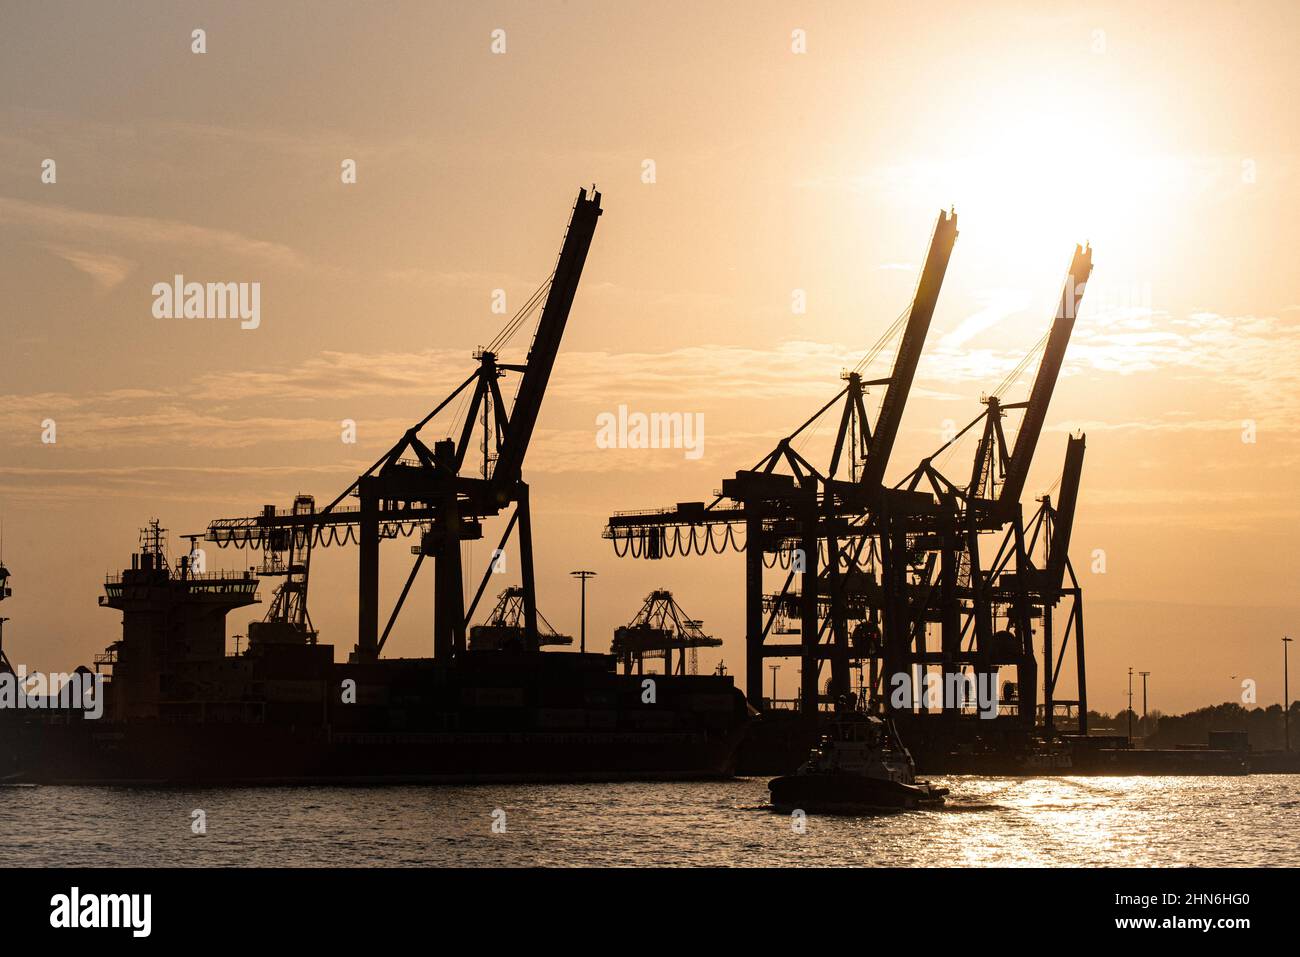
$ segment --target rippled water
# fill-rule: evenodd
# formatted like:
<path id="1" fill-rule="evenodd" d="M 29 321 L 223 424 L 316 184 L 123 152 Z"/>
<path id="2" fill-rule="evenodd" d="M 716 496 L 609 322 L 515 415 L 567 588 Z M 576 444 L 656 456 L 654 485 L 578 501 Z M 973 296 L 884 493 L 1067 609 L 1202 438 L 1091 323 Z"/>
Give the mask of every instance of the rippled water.
<path id="1" fill-rule="evenodd" d="M 509 786 L 162 790 L 58 787 L 0 788 L 0 858 L 4 865 L 409 866 L 895 865 L 1186 866 L 1300 865 L 1300 775 L 1234 777 L 936 778 L 954 791 L 946 809 L 870 818 L 808 817 L 806 833 L 796 833 L 789 817 L 766 810 L 766 778 L 703 783 L 648 783 Z M 192 834 L 193 811 L 206 812 L 206 835 Z M 493 833 L 494 811 L 504 811 L 505 833 Z"/>

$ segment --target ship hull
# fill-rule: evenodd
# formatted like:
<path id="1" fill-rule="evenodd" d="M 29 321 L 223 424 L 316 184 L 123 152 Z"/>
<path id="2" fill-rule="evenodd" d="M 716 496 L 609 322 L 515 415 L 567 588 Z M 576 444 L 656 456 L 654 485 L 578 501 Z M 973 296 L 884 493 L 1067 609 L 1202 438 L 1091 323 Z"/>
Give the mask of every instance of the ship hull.
<path id="1" fill-rule="evenodd" d="M 786 812 L 801 810 L 807 813 L 830 814 L 857 814 L 888 813 L 942 805 L 943 793 L 924 784 L 913 785 L 859 775 L 826 773 L 822 774 L 793 774 L 774 779 L 768 784 L 774 809 Z"/>
<path id="2" fill-rule="evenodd" d="M 134 725 L 91 727 L 82 725 L 31 725 L 8 736 L 10 780 L 27 783 L 71 785 L 216 786 L 481 783 L 707 779 L 731 776 L 742 729 L 719 733 L 646 734 L 630 733 L 367 733 L 249 726 L 232 728 Z"/>
<path id="3" fill-rule="evenodd" d="M 323 663 L 314 670 L 293 661 L 287 669 L 273 659 L 225 659 L 194 673 L 213 688 L 229 672 L 260 694 L 165 698 L 143 715 L 118 717 L 111 685 L 105 715 L 96 720 L 74 711 L 0 711 L 0 778 L 46 784 L 118 784 L 174 786 L 243 786 L 301 784 L 446 783 L 718 778 L 733 775 L 748 716 L 744 699 L 730 679 L 714 676 L 631 676 L 614 674 L 607 656 L 560 653 L 511 654 L 470 653 L 443 665 L 430 659 L 400 659 L 359 665 Z"/>

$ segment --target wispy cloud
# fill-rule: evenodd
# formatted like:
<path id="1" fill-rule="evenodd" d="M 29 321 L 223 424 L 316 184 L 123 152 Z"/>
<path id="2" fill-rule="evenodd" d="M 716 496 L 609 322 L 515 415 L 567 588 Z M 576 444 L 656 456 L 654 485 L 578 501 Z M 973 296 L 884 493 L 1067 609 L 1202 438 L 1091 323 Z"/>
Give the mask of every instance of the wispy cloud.
<path id="1" fill-rule="evenodd" d="M 365 354 L 328 351 L 309 358 L 292 367 L 257 370 L 235 370 L 201 375 L 196 381 L 193 394 L 199 401 L 218 403 L 272 397 L 282 401 L 311 401 L 330 398 L 430 396 L 452 388 L 469 374 L 464 353 L 447 350 L 427 350 L 422 352 Z"/>
<path id="2" fill-rule="evenodd" d="M 107 214 L 51 204 L 36 203 L 0 196 L 0 223 L 27 228 L 58 243 L 84 243 L 92 237 L 101 241 L 153 247 L 189 246 L 210 248 L 225 254 L 294 267 L 304 265 L 300 254 L 288 246 L 247 236 L 233 231 L 160 218 Z"/>
<path id="3" fill-rule="evenodd" d="M 90 277 L 101 291 L 108 291 L 120 284 L 135 267 L 136 263 L 125 258 L 108 253 L 84 250 L 56 243 L 44 243 L 47 249 Z"/>
<path id="4" fill-rule="evenodd" d="M 273 449 L 289 443 L 330 460 L 356 450 L 339 448 L 340 416 L 355 417 L 362 425 L 364 443 L 395 438 L 473 370 L 467 356 L 450 349 L 417 352 L 356 354 L 325 351 L 296 364 L 202 374 L 186 389 L 130 388 L 83 394 L 44 392 L 1 396 L 0 439 L 7 463 L 41 470 L 40 422 L 49 416 L 59 424 L 58 466 L 85 466 L 88 461 L 70 456 L 128 449 L 203 449 L 212 462 L 237 461 L 240 449 Z M 860 355 L 834 343 L 792 339 L 764 350 L 717 344 L 657 352 L 562 352 L 548 399 L 549 432 L 536 444 L 529 468 L 539 471 L 611 471 L 685 467 L 679 455 L 596 450 L 594 414 L 624 405 L 646 411 L 707 412 L 706 461 L 731 465 L 784 434 L 840 388 L 840 371 L 855 364 Z M 1066 374 L 1127 377 L 1174 369 L 1177 381 L 1203 384 L 1203 391 L 1227 388 L 1236 398 L 1231 408 L 1208 407 L 1109 418 L 1084 409 L 1079 419 L 1056 415 L 1049 428 L 1116 434 L 1239 433 L 1246 415 L 1274 436 L 1287 435 L 1300 410 L 1300 322 L 1294 317 L 1227 316 L 1207 311 L 1177 318 L 1158 313 L 1099 316 L 1080 322 L 1067 356 Z M 912 397 L 917 401 L 969 399 L 975 390 L 996 384 L 1025 357 L 1019 353 L 941 345 L 927 350 Z M 755 431 L 746 409 L 755 402 L 791 402 L 791 416 Z M 454 403 L 432 426 L 438 432 L 464 407 Z M 288 462 L 298 451 L 268 458 L 258 452 L 258 460 Z M 50 481 L 71 481 L 70 473 L 55 471 Z"/>
<path id="5" fill-rule="evenodd" d="M 957 349 L 976 336 L 1029 306 L 1032 298 L 1030 291 L 1022 289 L 997 289 L 977 294 L 977 299 L 984 301 L 984 306 L 959 323 L 958 327 L 944 336 L 939 347 L 946 349 Z"/>
<path id="6" fill-rule="evenodd" d="M 284 501 L 303 488 L 316 488 L 323 492 L 340 492 L 354 476 L 371 464 L 354 458 L 333 464 L 248 466 L 230 462 L 212 466 L 178 466 L 84 467 L 53 465 L 47 466 L 0 466 L 0 494 L 8 501 L 37 501 L 44 507 L 54 504 L 76 504 L 103 499 L 107 494 L 116 497 L 146 497 L 151 501 L 211 503 L 222 500 L 245 502 L 251 487 L 267 501 Z"/>

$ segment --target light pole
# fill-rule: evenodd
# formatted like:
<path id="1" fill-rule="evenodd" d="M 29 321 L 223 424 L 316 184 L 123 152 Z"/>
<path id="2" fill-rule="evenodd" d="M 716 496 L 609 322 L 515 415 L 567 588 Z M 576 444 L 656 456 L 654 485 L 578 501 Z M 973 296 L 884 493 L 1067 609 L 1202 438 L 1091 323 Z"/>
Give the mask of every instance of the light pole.
<path id="1" fill-rule="evenodd" d="M 1289 644 L 1293 639 L 1287 635 L 1282 637 L 1284 653 L 1284 700 L 1283 704 L 1284 724 L 1284 750 L 1289 753 L 1290 749 L 1289 738 L 1289 689 L 1288 678 L 1289 674 L 1288 659 Z"/>
<path id="2" fill-rule="evenodd" d="M 1132 678 L 1134 673 L 1131 667 L 1128 670 L 1128 741 L 1131 748 L 1133 734 L 1132 730 L 1133 716 L 1133 687 Z"/>
<path id="3" fill-rule="evenodd" d="M 1147 713 L 1148 709 L 1147 704 L 1147 679 L 1151 672 L 1147 671 L 1138 672 L 1142 678 L 1142 688 L 1143 714 L 1142 725 L 1145 736 L 1149 730 L 1147 725 L 1148 717 Z"/>
<path id="4" fill-rule="evenodd" d="M 780 664 L 768 666 L 772 672 L 773 678 L 773 689 L 771 699 L 773 708 L 775 709 L 777 689 L 777 673 L 780 668 Z"/>
<path id="5" fill-rule="evenodd" d="M 582 570 L 570 572 L 571 576 L 578 578 L 581 582 L 580 652 L 585 653 L 585 598 L 586 584 L 588 579 L 596 577 L 595 571 Z"/>

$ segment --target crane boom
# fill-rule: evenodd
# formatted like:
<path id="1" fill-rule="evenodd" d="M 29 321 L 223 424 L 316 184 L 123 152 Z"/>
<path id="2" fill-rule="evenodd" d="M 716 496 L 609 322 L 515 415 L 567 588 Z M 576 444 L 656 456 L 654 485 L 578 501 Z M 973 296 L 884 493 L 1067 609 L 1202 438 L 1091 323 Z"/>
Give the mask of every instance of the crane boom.
<path id="1" fill-rule="evenodd" d="M 955 213 L 940 211 L 930 247 L 896 357 L 869 449 L 860 483 L 870 489 L 881 484 L 898 431 L 902 416 L 957 234 L 957 219 Z"/>
<path id="2" fill-rule="evenodd" d="M 523 462 L 540 410 L 542 400 L 557 354 L 601 210 L 600 203 L 601 194 L 593 189 L 589 198 L 586 189 L 580 189 L 534 337 L 531 344 L 493 476 L 494 485 L 507 487 L 519 481 Z"/>
<path id="3" fill-rule="evenodd" d="M 1065 461 L 1051 539 L 1048 546 L 1048 564 L 1046 570 L 1048 586 L 1056 591 L 1062 587 L 1080 485 L 1085 446 L 1084 435 L 1068 437 Z"/>
<path id="4" fill-rule="evenodd" d="M 1002 510 L 1014 508 L 1022 495 L 1030 464 L 1045 421 L 1047 411 L 1061 368 L 1083 294 L 1092 269 L 1092 248 L 1077 245 L 1062 293 L 1057 313 L 1050 330 L 1044 352 L 1016 439 L 998 501 Z"/>
<path id="5" fill-rule="evenodd" d="M 522 479 L 522 466 L 601 210 L 598 191 L 578 193 L 556 266 L 547 283 L 545 304 L 524 364 L 498 364 L 495 347 L 477 352 L 479 367 L 323 510 L 288 514 L 269 507 L 258 516 L 213 521 L 205 537 L 222 546 L 273 548 L 288 532 L 301 535 L 302 547 L 358 543 L 358 627 L 354 661 L 376 660 L 426 556 L 434 558 L 434 657 L 446 658 L 465 650 L 466 616 L 461 545 L 482 538 L 482 521 L 513 505 L 515 510 L 497 549 L 503 549 L 512 530 L 518 528 L 524 637 L 534 645 L 539 635 L 535 596 L 527 484 Z M 417 557 L 382 635 L 379 628 L 380 540 L 420 532 L 420 544 L 411 550 Z M 469 404 L 463 422 L 452 424 L 460 439 L 446 438 L 427 446 L 418 433 L 459 396 Z M 482 425 L 484 460 L 481 476 L 462 475 L 467 450 L 478 425 Z M 502 370 L 522 374 L 508 420 L 497 381 Z M 536 303 L 533 296 L 497 339 L 504 342 Z M 339 505 L 350 494 L 361 500 L 356 508 Z M 300 594 L 306 595 L 306 567 L 302 562 Z M 494 438 L 496 466 L 488 476 Z"/>

